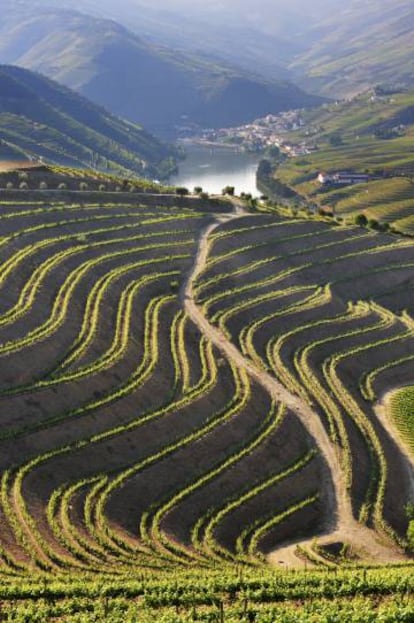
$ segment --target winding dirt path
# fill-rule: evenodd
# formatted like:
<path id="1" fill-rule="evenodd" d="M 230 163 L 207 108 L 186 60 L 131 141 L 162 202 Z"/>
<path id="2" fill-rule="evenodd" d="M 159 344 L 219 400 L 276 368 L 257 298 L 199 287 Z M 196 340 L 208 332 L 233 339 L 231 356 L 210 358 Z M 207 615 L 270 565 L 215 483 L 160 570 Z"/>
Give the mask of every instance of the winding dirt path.
<path id="1" fill-rule="evenodd" d="M 340 463 L 338 451 L 332 443 L 318 416 L 306 402 L 291 393 L 270 374 L 256 367 L 254 363 L 243 355 L 237 347 L 227 339 L 220 329 L 212 326 L 194 300 L 193 285 L 198 276 L 202 273 L 207 263 L 209 252 L 209 237 L 221 224 L 246 216 L 242 207 L 234 200 L 234 212 L 230 214 L 217 215 L 214 222 L 204 229 L 201 235 L 194 264 L 181 291 L 181 299 L 185 310 L 191 319 L 197 326 L 227 358 L 239 367 L 243 369 L 275 399 L 283 403 L 298 417 L 318 448 L 325 463 L 325 473 L 322 488 L 326 497 L 328 523 L 321 527 L 321 533 L 318 537 L 318 543 L 341 541 L 351 544 L 368 559 L 390 562 L 405 560 L 403 553 L 396 548 L 393 543 L 380 540 L 378 534 L 362 525 L 354 519 L 344 476 Z M 271 563 L 288 566 L 304 566 L 304 562 L 295 555 L 296 545 L 311 546 L 314 538 L 289 544 L 268 555 Z"/>

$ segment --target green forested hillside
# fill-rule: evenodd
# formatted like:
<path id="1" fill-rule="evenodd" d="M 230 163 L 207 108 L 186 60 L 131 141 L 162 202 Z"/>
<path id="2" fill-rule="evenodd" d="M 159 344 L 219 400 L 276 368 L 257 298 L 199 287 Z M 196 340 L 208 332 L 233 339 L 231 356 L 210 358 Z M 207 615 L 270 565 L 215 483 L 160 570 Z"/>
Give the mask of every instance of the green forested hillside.
<path id="1" fill-rule="evenodd" d="M 20 153 L 37 158 L 42 157 L 45 161 L 81 167 L 90 167 L 108 171 L 119 171 L 148 176 L 166 176 L 174 167 L 174 149 L 164 145 L 137 125 L 121 120 L 68 89 L 38 74 L 12 66 L 0 66 L 0 124 L 1 154 L 3 158 L 13 158 L 13 154 Z"/>

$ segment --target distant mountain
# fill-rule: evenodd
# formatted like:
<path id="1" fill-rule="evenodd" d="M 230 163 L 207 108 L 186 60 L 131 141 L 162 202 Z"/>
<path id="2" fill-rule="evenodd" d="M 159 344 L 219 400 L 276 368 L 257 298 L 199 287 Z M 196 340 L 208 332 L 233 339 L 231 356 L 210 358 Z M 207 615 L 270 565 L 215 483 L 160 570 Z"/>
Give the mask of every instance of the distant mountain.
<path id="1" fill-rule="evenodd" d="M 174 149 L 163 144 L 138 126 L 115 117 L 83 97 L 51 80 L 27 70 L 11 66 L 0 65 L 0 157 L 10 159 L 23 155 L 43 159 L 49 162 L 79 167 L 96 168 L 104 171 L 126 173 L 137 175 L 164 177 L 174 168 Z"/>
<path id="2" fill-rule="evenodd" d="M 286 63 L 298 50 L 302 50 L 299 38 L 294 42 L 293 23 L 298 29 L 298 11 L 287 9 L 285 1 L 282 10 L 277 11 L 277 19 L 274 18 L 275 6 L 282 0 L 261 0 L 261 4 L 267 6 L 257 6 L 252 10 L 240 5 L 240 0 L 228 0 L 224 2 L 209 1 L 208 3 L 184 0 L 156 0 L 116 0 L 66 0 L 19 0 L 18 4 L 12 0 L 0 0 L 0 8 L 7 11 L 13 3 L 15 11 L 19 8 L 26 14 L 43 10 L 47 7 L 73 9 L 98 17 L 114 20 L 146 40 L 184 51 L 191 54 L 207 55 L 220 61 L 225 61 L 265 75 L 272 79 L 282 79 L 287 77 Z"/>
<path id="3" fill-rule="evenodd" d="M 307 34 L 307 38 L 311 41 L 308 51 L 300 53 L 289 65 L 290 70 L 297 76 L 307 76 L 301 83 L 315 91 L 326 95 L 349 96 L 378 83 L 414 86 L 414 10 L 412 0 L 367 0 L 363 2 L 352 0 L 333 12 L 326 11 L 320 13 L 319 20 Z"/>
<path id="4" fill-rule="evenodd" d="M 141 123 L 153 131 L 164 134 L 173 126 L 191 123 L 211 127 L 240 124 L 269 113 L 316 104 L 321 101 L 288 82 L 269 82 L 252 74 L 146 42 L 113 21 L 94 18 L 71 11 L 33 9 L 32 5 L 11 3 L 3 1 L 2 22 L 0 26 L 0 61 L 16 64 L 39 71 L 71 87 L 120 116 Z"/>
<path id="5" fill-rule="evenodd" d="M 209 55 L 261 73 L 270 79 L 281 77 L 301 84 L 305 89 L 331 96 L 351 95 L 379 82 L 401 82 L 414 87 L 414 13 L 412 0 L 294 0 L 211 0 L 207 3 L 199 0 L 134 0 L 60 0 L 32 0 L 31 6 L 68 6 L 99 16 L 111 17 L 152 41 L 186 50 Z"/>

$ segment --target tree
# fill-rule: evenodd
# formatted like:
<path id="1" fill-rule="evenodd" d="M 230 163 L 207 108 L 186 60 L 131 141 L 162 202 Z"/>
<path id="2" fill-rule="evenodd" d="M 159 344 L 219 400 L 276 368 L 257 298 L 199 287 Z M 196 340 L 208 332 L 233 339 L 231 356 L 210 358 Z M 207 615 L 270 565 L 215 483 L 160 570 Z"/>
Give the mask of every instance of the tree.
<path id="1" fill-rule="evenodd" d="M 366 216 L 362 213 L 356 216 L 354 220 L 355 224 L 361 227 L 366 227 L 368 223 Z"/>
<path id="2" fill-rule="evenodd" d="M 278 146 L 274 145 L 270 146 L 266 149 L 266 155 L 273 159 L 278 159 L 280 156 L 280 150 Z"/>
<path id="3" fill-rule="evenodd" d="M 266 159 L 262 159 L 259 163 L 257 174 L 258 177 L 270 177 L 272 174 L 273 169 L 272 165 L 270 161 Z"/>
<path id="4" fill-rule="evenodd" d="M 194 187 L 194 193 L 198 195 L 200 195 L 203 191 L 202 187 L 201 186 L 198 186 Z"/>
<path id="5" fill-rule="evenodd" d="M 175 191 L 177 196 L 186 196 L 190 193 L 189 192 L 188 188 L 184 187 L 177 187 Z"/>
<path id="6" fill-rule="evenodd" d="M 339 146 L 343 144 L 343 140 L 340 134 L 336 132 L 336 133 L 331 134 L 331 135 L 329 138 L 329 142 L 333 147 Z"/>
<path id="7" fill-rule="evenodd" d="M 233 186 L 229 186 L 224 187 L 222 191 L 222 195 L 225 195 L 234 196 L 235 191 L 235 187 Z"/>

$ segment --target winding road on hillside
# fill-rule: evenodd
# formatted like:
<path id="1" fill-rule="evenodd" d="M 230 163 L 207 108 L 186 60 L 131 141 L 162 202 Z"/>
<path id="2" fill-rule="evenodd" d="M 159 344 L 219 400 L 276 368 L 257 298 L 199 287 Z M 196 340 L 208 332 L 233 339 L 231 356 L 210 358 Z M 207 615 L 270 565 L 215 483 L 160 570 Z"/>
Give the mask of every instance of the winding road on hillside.
<path id="1" fill-rule="evenodd" d="M 351 502 L 346 486 L 346 482 L 340 462 L 339 452 L 330 439 L 318 416 L 305 401 L 291 393 L 270 374 L 256 366 L 252 361 L 245 357 L 235 345 L 227 339 L 221 330 L 212 325 L 195 302 L 193 287 L 195 281 L 205 268 L 209 253 L 209 236 L 224 223 L 247 216 L 241 205 L 233 199 L 234 211 L 229 214 L 217 215 L 213 223 L 207 226 L 201 234 L 194 263 L 181 292 L 183 306 L 188 315 L 204 335 L 232 362 L 243 369 L 275 399 L 284 404 L 297 416 L 315 443 L 325 462 L 325 476 L 322 485 L 327 507 L 326 512 L 327 521 L 317 536 L 319 544 L 342 542 L 349 544 L 365 558 L 385 562 L 396 562 L 405 560 L 403 553 L 384 535 L 380 535 L 356 521 L 352 512 Z M 306 563 L 295 555 L 297 546 L 309 547 L 315 542 L 314 538 L 285 545 L 269 555 L 270 562 L 285 566 L 302 566 Z"/>

